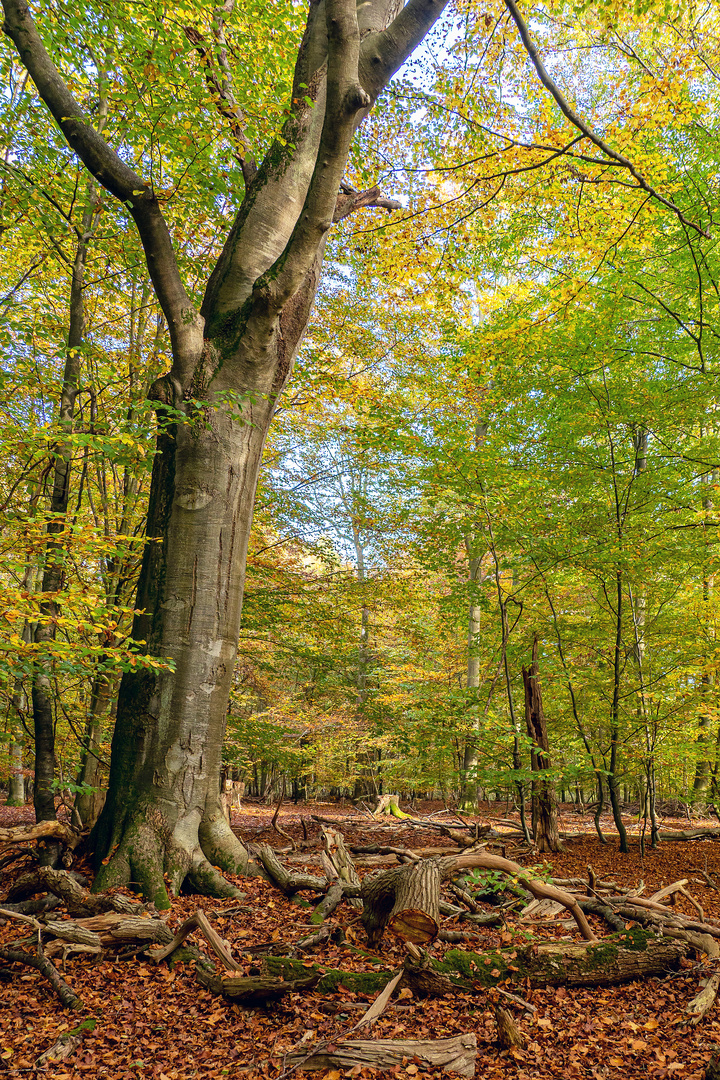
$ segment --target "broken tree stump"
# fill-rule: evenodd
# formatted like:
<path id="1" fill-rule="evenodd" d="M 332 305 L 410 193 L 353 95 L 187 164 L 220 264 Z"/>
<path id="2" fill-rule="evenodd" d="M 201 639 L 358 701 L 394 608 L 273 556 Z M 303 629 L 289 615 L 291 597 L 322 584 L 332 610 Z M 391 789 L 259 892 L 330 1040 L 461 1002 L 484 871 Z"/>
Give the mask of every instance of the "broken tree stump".
<path id="1" fill-rule="evenodd" d="M 365 880 L 362 886 L 361 894 L 364 904 L 361 920 L 372 949 L 378 945 L 386 928 L 402 940 L 424 945 L 433 940 L 438 933 L 440 873 L 437 860 L 423 860 L 412 864 L 396 867 Z"/>
<path id="2" fill-rule="evenodd" d="M 525 868 L 512 861 L 482 850 L 435 859 L 424 860 L 387 870 L 364 880 L 361 890 L 364 907 L 361 921 L 366 931 L 371 948 L 377 948 L 387 927 L 403 940 L 423 944 L 433 940 L 437 934 L 438 924 L 440 882 L 449 879 L 462 870 L 477 867 L 501 871 L 512 877 L 520 878 L 523 886 L 536 898 L 555 900 L 569 910 L 585 940 L 594 942 L 596 938 L 578 903 L 578 897 L 530 875 Z"/>
<path id="3" fill-rule="evenodd" d="M 401 1066 L 409 1060 L 418 1062 L 427 1068 L 433 1068 L 467 1077 L 474 1077 L 477 1054 L 477 1040 L 475 1034 L 465 1034 L 451 1038 L 427 1041 L 421 1040 L 348 1040 L 337 1044 L 332 1052 L 328 1047 L 304 1059 L 302 1054 L 288 1055 L 288 1064 L 296 1067 L 300 1062 L 302 1069 L 313 1071 L 334 1067 L 342 1069 L 360 1068 L 389 1069 Z"/>

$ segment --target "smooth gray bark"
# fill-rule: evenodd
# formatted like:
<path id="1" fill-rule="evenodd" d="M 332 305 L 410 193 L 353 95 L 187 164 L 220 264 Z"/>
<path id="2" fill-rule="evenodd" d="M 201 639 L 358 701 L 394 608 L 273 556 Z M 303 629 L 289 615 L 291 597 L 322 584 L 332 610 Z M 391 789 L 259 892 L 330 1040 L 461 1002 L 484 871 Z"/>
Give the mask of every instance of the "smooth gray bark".
<path id="1" fill-rule="evenodd" d="M 240 621 L 247 549 L 258 472 L 267 431 L 306 326 L 319 278 L 325 241 L 332 223 L 357 205 L 374 205 L 370 193 L 339 197 L 353 133 L 391 77 L 414 50 L 445 7 L 447 0 L 411 0 L 402 10 L 396 0 L 312 0 L 296 66 L 291 110 L 281 136 L 256 170 L 246 161 L 246 189 L 236 218 L 208 283 L 200 310 L 194 309 L 174 256 L 171 238 L 156 194 L 87 121 L 44 46 L 24 0 L 3 0 L 5 29 L 68 142 L 99 182 L 130 209 L 145 251 L 149 273 L 170 330 L 172 369 L 149 391 L 168 424 L 159 430 L 147 524 L 148 537 L 139 583 L 134 638 L 146 640 L 149 655 L 172 665 L 127 672 L 121 683 L 112 752 L 108 796 L 93 838 L 100 887 L 131 881 L 161 907 L 186 878 L 199 891 L 229 892 L 230 888 L 213 867 L 244 873 L 248 868 L 248 854 L 229 829 L 220 801 L 221 750 Z"/>

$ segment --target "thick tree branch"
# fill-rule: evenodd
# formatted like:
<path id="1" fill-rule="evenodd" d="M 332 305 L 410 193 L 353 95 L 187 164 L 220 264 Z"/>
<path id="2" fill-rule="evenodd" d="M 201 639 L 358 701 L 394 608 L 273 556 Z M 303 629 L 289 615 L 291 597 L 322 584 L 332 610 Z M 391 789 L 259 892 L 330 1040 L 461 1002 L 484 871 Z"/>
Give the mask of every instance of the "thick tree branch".
<path id="1" fill-rule="evenodd" d="M 343 184 L 341 188 L 341 192 L 338 196 L 332 222 L 337 223 L 357 210 L 363 208 L 376 208 L 385 209 L 390 212 L 394 210 L 402 209 L 402 204 L 398 201 L 383 196 L 380 188 L 376 185 L 369 189 L 359 192 Z"/>
<path id="2" fill-rule="evenodd" d="M 687 219 L 677 205 L 654 189 L 628 158 L 614 149 L 592 130 L 589 126 L 570 105 L 557 85 L 546 70 L 537 50 L 530 37 L 527 25 L 513 0 L 505 0 L 506 6 L 518 29 L 523 44 L 543 85 L 549 91 L 567 119 L 599 148 L 610 160 L 607 164 L 616 162 L 627 169 L 636 181 L 637 186 L 674 213 L 683 224 L 706 238 L 710 237 L 709 233 L 693 222 Z"/>
<path id="3" fill-rule="evenodd" d="M 333 220 L 338 192 L 345 168 L 358 113 L 371 106 L 371 100 L 360 83 L 358 73 L 360 42 L 355 0 L 326 0 L 326 14 L 328 41 L 327 84 L 325 115 L 315 166 L 303 208 L 292 235 L 282 255 L 256 285 L 252 293 L 263 316 L 272 323 L 285 304 L 299 289 L 313 266 Z"/>
<path id="4" fill-rule="evenodd" d="M 77 154 L 88 170 L 107 191 L 128 206 L 137 226 L 145 252 L 150 275 L 169 327 L 175 355 L 180 357 L 196 350 L 201 330 L 180 276 L 166 223 L 152 189 L 119 156 L 85 118 L 82 109 L 71 93 L 43 44 L 25 0 L 3 0 L 5 19 L 2 29 L 13 42 L 40 95 L 52 114 L 70 146 Z"/>
<path id="5" fill-rule="evenodd" d="M 360 63 L 360 70 L 363 86 L 374 101 L 396 72 L 415 50 L 447 6 L 448 0 L 410 0 L 382 33 L 370 35 L 363 41 Z"/>

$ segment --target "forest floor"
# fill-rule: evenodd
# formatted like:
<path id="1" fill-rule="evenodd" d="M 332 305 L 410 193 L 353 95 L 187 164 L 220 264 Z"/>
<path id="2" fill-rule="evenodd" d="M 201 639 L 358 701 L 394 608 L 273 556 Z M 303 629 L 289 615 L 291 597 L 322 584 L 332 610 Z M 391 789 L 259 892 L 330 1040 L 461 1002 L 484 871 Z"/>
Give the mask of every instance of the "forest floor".
<path id="1" fill-rule="evenodd" d="M 141 958 L 125 961 L 79 956 L 68 959 L 61 974 L 83 1001 L 82 1012 L 65 1013 L 48 984 L 36 971 L 12 965 L 12 977 L 0 982 L 0 1076 L 21 1077 L 34 1070 L 34 1061 L 63 1034 L 90 1017 L 97 1021 L 73 1056 L 43 1071 L 54 1080 L 73 1080 L 97 1075 L 115 1080 L 243 1077 L 273 1080 L 283 1074 L 285 1055 L 292 1050 L 306 1051 L 321 1040 L 339 1040 L 357 1021 L 372 997 L 339 989 L 334 995 L 288 994 L 277 1003 L 251 1010 L 213 996 L 196 981 L 193 962 L 157 965 Z M 526 1042 L 525 1050 L 502 1051 L 497 1047 L 492 990 L 416 1000 L 407 989 L 360 1038 L 431 1039 L 475 1032 L 478 1041 L 477 1076 L 487 1080 L 603 1078 L 701 1080 L 707 1062 L 720 1045 L 720 1004 L 694 1028 L 682 1010 L 698 991 L 711 966 L 688 959 L 677 973 L 619 986 L 568 990 L 515 988 L 536 1010 L 511 1009 Z M 549 859 L 554 877 L 586 876 L 589 863 L 598 875 L 629 887 L 645 883 L 646 895 L 684 876 L 706 915 L 720 919 L 720 892 L 708 886 L 703 874 L 720 881 L 720 841 L 665 842 L 642 858 L 638 836 L 630 834 L 630 854 L 620 855 L 610 819 L 602 819 L 610 843 L 599 844 L 590 821 L 565 805 L 560 816 L 561 829 L 582 835 L 567 841 L 565 851 Z M 173 930 L 200 907 L 237 957 L 250 948 L 268 942 L 293 944 L 316 928 L 309 925 L 310 907 L 299 907 L 267 882 L 255 879 L 235 881 L 248 894 L 239 912 L 237 900 L 216 901 L 187 895 L 175 900 L 168 922 Z M 350 805 L 311 803 L 282 806 L 277 823 L 298 842 L 303 838 L 303 817 L 310 840 L 319 836 L 320 825 L 311 815 L 337 819 L 348 844 L 390 844 L 415 848 L 457 848 L 434 830 L 377 824 Z M 270 842 L 286 866 L 319 873 L 320 839 L 315 847 L 291 855 L 287 842 L 270 827 L 274 808 L 248 802 L 233 817 L 233 829 L 248 843 Z M 511 914 L 502 928 L 478 929 L 478 940 L 464 947 L 477 950 L 527 942 L 529 933 L 539 940 L 578 938 L 576 930 L 560 925 L 567 917 L 566 911 L 553 920 L 530 924 Z M 354 970 L 401 967 L 404 948 L 386 935 L 379 957 L 329 943 L 307 955 L 308 962 Z M 326 1071 L 311 1075 L 337 1080 L 346 1075 L 426 1078 L 443 1076 L 410 1062 L 394 1071 Z M 344 927 L 347 942 L 362 948 L 366 941 L 355 910 L 344 902 L 332 918 Z M 1 809 L 0 826 L 32 822 L 32 811 Z M 18 922 L 0 924 L 0 945 L 22 937 Z M 477 821 L 507 816 L 501 803 L 486 806 Z M 19 871 L 18 865 L 0 875 L 0 898 Z M 412 813 L 421 817 L 442 809 L 442 804 L 419 803 Z M 663 828 L 688 828 L 687 819 L 662 819 Z M 529 867 L 544 861 L 531 854 L 518 860 Z M 609 933 L 604 924 L 590 917 L 598 936 Z M 681 896 L 678 910 L 693 911 Z M 238 964 L 249 970 L 252 960 L 243 957 Z M 358 859 L 360 875 L 379 867 L 364 868 Z M 451 815 L 435 819 L 453 823 Z"/>

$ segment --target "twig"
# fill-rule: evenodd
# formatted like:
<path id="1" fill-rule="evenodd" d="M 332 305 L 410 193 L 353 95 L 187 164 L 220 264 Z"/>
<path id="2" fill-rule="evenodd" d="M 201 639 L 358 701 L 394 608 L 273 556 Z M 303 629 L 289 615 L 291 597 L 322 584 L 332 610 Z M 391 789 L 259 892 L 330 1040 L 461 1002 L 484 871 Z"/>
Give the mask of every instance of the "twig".
<path id="1" fill-rule="evenodd" d="M 674 213 L 682 224 L 693 230 L 703 237 L 709 239 L 711 234 L 687 218 L 676 204 L 656 191 L 636 168 L 629 159 L 614 149 L 592 130 L 589 126 L 569 104 L 560 89 L 548 73 L 530 36 L 527 25 L 513 0 L 505 0 L 506 6 L 519 31 L 522 42 L 536 70 L 541 82 L 553 97 L 567 119 L 599 148 L 609 158 L 608 165 L 615 162 L 625 167 L 637 182 L 637 186 Z"/>

